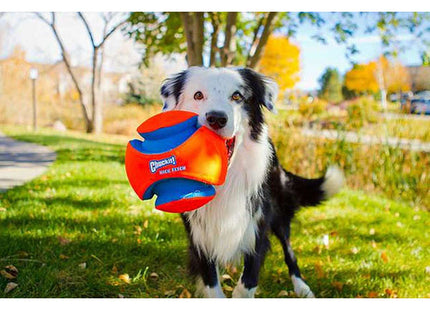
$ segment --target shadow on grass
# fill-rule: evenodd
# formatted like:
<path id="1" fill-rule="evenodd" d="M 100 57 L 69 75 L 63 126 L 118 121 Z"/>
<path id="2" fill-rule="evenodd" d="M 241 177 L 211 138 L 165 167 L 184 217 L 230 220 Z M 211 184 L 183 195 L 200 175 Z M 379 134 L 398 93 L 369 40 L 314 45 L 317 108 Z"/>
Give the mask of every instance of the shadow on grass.
<path id="1" fill-rule="evenodd" d="M 115 242 L 90 239 L 75 240 L 65 245 L 59 244 L 58 238 L 52 237 L 7 236 L 1 235 L 0 244 L 10 243 L 7 255 L 0 249 L 0 258 L 3 264 L 12 264 L 19 269 L 19 277 L 15 280 L 20 286 L 7 296 L 2 291 L 7 282 L 4 278 L 0 278 L 0 297 L 116 297 L 121 294 L 127 297 L 148 297 L 158 295 L 165 290 L 175 289 L 179 286 L 191 286 L 186 270 L 186 252 L 183 238 L 178 239 L 168 244 L 162 244 L 158 242 L 143 242 L 139 244 L 133 239 L 120 238 Z M 130 278 L 130 283 L 126 283 L 118 278 L 122 274 L 128 274 Z M 157 272 L 158 278 L 154 280 L 148 276 L 153 272 Z M 27 251 L 25 258 L 15 255 Z"/>

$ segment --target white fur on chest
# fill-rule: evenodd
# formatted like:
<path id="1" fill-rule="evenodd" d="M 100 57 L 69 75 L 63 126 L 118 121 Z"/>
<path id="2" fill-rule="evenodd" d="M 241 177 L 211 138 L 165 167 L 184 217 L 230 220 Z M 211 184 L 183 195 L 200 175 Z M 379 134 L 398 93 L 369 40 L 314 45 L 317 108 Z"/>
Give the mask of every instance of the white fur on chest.
<path id="1" fill-rule="evenodd" d="M 255 234 L 258 219 L 261 214 L 253 214 L 248 201 L 253 195 L 258 194 L 267 172 L 267 168 L 270 158 L 270 148 L 267 136 L 267 129 L 265 126 L 260 142 L 253 142 L 247 135 L 236 147 L 227 175 L 225 184 L 217 188 L 217 193 L 214 199 L 204 207 L 188 213 L 191 229 L 191 234 L 193 241 L 206 256 L 222 264 L 233 261 L 239 258 L 241 253 L 251 252 L 255 245 Z"/>

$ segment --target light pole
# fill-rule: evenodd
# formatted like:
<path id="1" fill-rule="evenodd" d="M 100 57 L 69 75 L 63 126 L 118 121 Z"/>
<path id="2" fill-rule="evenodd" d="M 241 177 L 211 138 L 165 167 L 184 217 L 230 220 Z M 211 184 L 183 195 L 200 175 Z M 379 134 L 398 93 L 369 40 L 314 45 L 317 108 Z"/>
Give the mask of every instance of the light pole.
<path id="1" fill-rule="evenodd" d="M 32 81 L 32 91 L 33 111 L 33 129 L 36 130 L 37 130 L 37 114 L 36 95 L 36 81 L 38 77 L 38 70 L 35 68 L 31 68 L 29 74 L 29 76 Z"/>

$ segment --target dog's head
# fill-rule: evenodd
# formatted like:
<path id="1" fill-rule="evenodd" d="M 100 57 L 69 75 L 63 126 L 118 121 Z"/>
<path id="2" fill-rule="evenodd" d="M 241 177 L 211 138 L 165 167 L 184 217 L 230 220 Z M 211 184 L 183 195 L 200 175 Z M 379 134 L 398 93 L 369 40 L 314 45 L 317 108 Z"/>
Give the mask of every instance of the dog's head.
<path id="1" fill-rule="evenodd" d="M 161 88 L 161 94 L 164 104 L 163 111 L 176 110 L 190 111 L 199 114 L 199 124 L 206 126 L 214 131 L 219 135 L 227 139 L 227 144 L 230 158 L 233 153 L 236 137 L 243 138 L 245 134 L 253 141 L 259 140 L 264 125 L 263 106 L 273 112 L 278 90 L 278 86 L 274 81 L 248 68 L 213 68 L 191 67 L 165 80 Z"/>

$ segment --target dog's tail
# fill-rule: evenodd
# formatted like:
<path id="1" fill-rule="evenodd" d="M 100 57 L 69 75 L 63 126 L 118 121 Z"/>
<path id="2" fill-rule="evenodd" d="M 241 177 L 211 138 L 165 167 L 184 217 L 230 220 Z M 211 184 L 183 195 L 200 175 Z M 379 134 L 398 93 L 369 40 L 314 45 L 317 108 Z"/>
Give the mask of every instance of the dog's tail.
<path id="1" fill-rule="evenodd" d="M 301 206 L 314 206 L 331 197 L 334 195 L 343 187 L 345 180 L 343 172 L 336 166 L 330 166 L 323 177 L 314 179 L 306 179 L 286 171 L 288 185 L 298 199 L 298 204 Z"/>

